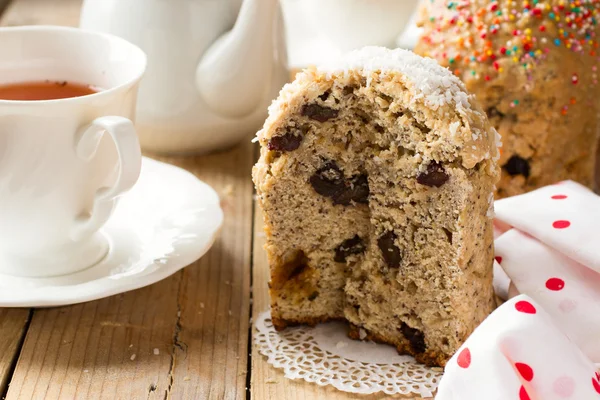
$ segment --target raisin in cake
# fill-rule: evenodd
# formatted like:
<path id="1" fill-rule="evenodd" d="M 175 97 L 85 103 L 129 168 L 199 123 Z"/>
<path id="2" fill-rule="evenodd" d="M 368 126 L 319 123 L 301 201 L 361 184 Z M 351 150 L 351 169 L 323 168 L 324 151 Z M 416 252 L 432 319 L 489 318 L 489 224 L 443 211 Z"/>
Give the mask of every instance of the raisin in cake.
<path id="1" fill-rule="evenodd" d="M 571 179 L 591 187 L 594 181 L 594 168 L 598 135 L 598 97 L 600 93 L 596 68 L 599 63 L 596 40 L 599 29 L 596 20 L 600 5 L 598 0 L 528 2 L 505 0 L 474 0 L 470 1 L 422 0 L 422 23 L 424 32 L 415 50 L 419 54 L 436 58 L 440 64 L 448 67 L 465 82 L 468 91 L 475 94 L 502 137 L 503 144 L 501 160 L 502 178 L 498 185 L 498 197 L 512 196 L 567 179 Z"/>
<path id="2" fill-rule="evenodd" d="M 461 81 L 433 60 L 422 58 L 408 51 L 369 47 L 352 53 L 335 65 L 309 69 L 297 75 L 295 82 L 286 85 L 270 109 L 270 115 L 258 136 L 262 153 L 252 172 L 265 222 L 266 245 L 271 275 L 270 286 L 272 321 L 278 330 L 294 324 L 311 324 L 341 318 L 351 322 L 351 336 L 388 343 L 430 365 L 443 365 L 471 332 L 494 308 L 492 281 L 493 244 L 492 221 L 492 195 L 497 176 L 497 134 L 472 96 L 467 94 Z"/>

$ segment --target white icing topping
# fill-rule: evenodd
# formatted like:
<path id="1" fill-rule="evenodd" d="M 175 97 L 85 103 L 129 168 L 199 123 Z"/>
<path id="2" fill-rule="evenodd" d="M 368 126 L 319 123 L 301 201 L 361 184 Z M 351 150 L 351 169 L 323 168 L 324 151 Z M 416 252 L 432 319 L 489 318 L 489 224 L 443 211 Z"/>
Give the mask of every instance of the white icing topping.
<path id="1" fill-rule="evenodd" d="M 440 66 L 435 60 L 419 56 L 410 51 L 399 49 L 392 50 L 382 47 L 369 46 L 351 52 L 336 61 L 320 66 L 318 70 L 325 73 L 330 77 L 334 75 L 343 75 L 353 70 L 362 70 L 369 80 L 369 73 L 376 72 L 397 71 L 404 75 L 408 81 L 412 83 L 418 98 L 423 96 L 427 105 L 435 109 L 446 104 L 455 104 L 457 108 L 470 108 L 468 97 L 464 84 L 449 70 Z"/>

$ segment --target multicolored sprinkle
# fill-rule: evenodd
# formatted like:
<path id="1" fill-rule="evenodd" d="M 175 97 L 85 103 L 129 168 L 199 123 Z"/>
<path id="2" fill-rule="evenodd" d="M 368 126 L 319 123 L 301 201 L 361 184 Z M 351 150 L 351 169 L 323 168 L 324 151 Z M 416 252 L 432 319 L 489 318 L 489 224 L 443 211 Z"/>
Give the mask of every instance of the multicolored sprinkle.
<path id="1" fill-rule="evenodd" d="M 488 2 L 464 0 L 460 1 L 445 1 L 447 12 L 440 17 L 429 17 L 434 29 L 422 39 L 437 51 L 429 55 L 447 64 L 456 75 L 461 76 L 465 73 L 475 79 L 492 80 L 495 74 L 501 74 L 506 61 L 498 62 L 500 58 L 521 66 L 528 74 L 553 51 L 560 46 L 584 57 L 592 57 L 596 62 L 600 61 L 598 50 L 600 38 L 596 38 L 596 33 L 600 10 L 600 0 L 556 0 L 551 2 L 536 0 L 492 0 Z M 594 86 L 598 83 L 595 64 L 592 71 L 574 71 L 565 78 L 570 80 L 573 85 L 578 85 L 581 74 L 591 74 L 591 81 Z M 489 73 L 481 75 L 476 68 L 478 63 L 492 66 Z M 568 105 L 561 111 L 566 114 Z M 524 19 L 528 20 L 523 24 L 518 23 Z M 529 26 L 520 30 L 518 26 Z M 464 72 L 461 68 L 470 69 Z M 518 105 L 518 101 L 510 106 Z"/>

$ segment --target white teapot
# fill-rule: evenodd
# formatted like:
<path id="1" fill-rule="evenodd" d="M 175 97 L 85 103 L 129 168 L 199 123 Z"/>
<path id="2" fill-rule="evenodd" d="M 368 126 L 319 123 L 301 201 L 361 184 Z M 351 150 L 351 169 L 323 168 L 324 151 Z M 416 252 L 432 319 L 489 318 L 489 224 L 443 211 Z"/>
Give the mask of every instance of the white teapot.
<path id="1" fill-rule="evenodd" d="M 297 68 L 313 64 L 326 63 L 349 51 L 369 45 L 375 45 L 395 48 L 397 39 L 407 27 L 413 27 L 408 23 L 415 10 L 418 0 L 281 0 L 286 26 L 289 53 L 291 66 Z"/>
<path id="2" fill-rule="evenodd" d="M 137 45 L 145 51 L 148 57 L 148 67 L 139 91 L 136 123 L 142 147 L 148 151 L 162 153 L 203 153 L 231 146 L 259 129 L 267 115 L 267 108 L 289 77 L 283 20 L 278 0 L 84 0 L 80 23 L 82 28 L 115 34 Z"/>

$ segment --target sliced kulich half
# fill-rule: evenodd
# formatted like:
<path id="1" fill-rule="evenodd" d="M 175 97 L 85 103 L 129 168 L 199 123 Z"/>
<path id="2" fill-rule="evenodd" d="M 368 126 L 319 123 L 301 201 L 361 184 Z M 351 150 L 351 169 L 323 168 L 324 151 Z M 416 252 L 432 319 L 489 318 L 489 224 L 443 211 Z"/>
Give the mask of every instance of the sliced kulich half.
<path id="1" fill-rule="evenodd" d="M 305 70 L 286 86 L 270 108 L 270 115 L 258 136 L 262 153 L 252 173 L 265 222 L 266 246 L 271 274 L 270 286 L 272 319 L 277 330 L 293 324 L 312 324 L 336 318 L 351 322 L 351 336 L 388 343 L 430 365 L 443 365 L 472 331 L 495 307 L 492 279 L 493 245 L 492 220 L 494 183 L 498 180 L 498 137 L 481 108 L 456 77 L 430 59 L 422 58 L 408 51 L 368 47 L 350 54 L 336 64 Z"/>

